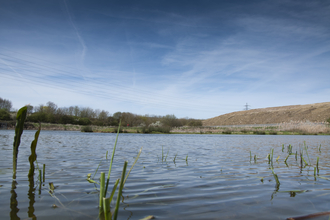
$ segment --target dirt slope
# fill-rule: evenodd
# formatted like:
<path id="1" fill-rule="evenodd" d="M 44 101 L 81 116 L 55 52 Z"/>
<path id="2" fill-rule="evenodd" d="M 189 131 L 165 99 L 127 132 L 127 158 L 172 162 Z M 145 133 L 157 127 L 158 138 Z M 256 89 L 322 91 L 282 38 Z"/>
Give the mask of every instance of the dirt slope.
<path id="1" fill-rule="evenodd" d="M 324 103 L 319 103 L 304 105 L 297 105 L 277 107 L 266 108 L 235 112 L 218 116 L 213 118 L 208 119 L 202 122 L 204 126 L 234 125 L 247 124 L 269 124 L 296 121 L 325 122 L 330 116 L 330 102 L 326 102 Z"/>

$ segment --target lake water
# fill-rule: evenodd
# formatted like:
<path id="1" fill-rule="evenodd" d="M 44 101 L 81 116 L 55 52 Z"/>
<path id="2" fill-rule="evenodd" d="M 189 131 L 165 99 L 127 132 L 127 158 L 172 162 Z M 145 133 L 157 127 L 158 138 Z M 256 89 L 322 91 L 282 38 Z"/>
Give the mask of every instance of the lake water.
<path id="1" fill-rule="evenodd" d="M 115 180 L 120 177 L 124 161 L 128 160 L 128 169 L 132 164 L 140 148 L 143 147 L 142 154 L 126 182 L 118 219 L 140 219 L 149 215 L 154 215 L 156 219 L 282 219 L 326 211 L 330 211 L 330 181 L 319 177 L 330 178 L 330 136 L 288 136 L 276 135 L 272 136 L 256 135 L 170 135 L 138 134 L 120 134 L 115 155 L 110 181 L 111 189 Z M 107 173 L 110 161 L 106 159 L 106 150 L 111 155 L 115 140 L 115 134 L 89 133 L 62 131 L 41 131 L 37 148 L 38 164 L 46 164 L 46 179 L 40 188 L 35 174 L 34 190 L 30 191 L 28 178 L 30 147 L 35 131 L 24 131 L 18 155 L 18 166 L 16 183 L 12 181 L 12 150 L 14 131 L 0 130 L 0 138 L 1 159 L 0 164 L 0 219 L 98 219 L 98 192 L 94 185 L 86 180 L 87 173 L 94 174 L 101 160 L 101 165 L 94 179 L 98 181 L 101 171 Z M 288 154 L 286 148 L 282 153 L 282 144 L 286 145 L 292 144 L 294 153 L 305 140 L 308 147 L 308 156 L 312 165 L 301 168 L 299 158 L 297 162 L 294 156 L 290 156 L 285 165 L 284 160 Z M 281 185 L 277 186 L 266 157 L 272 147 L 274 151 L 273 170 L 278 176 Z M 319 175 L 314 179 L 314 169 L 317 157 L 319 157 Z M 53 196 L 49 193 L 49 182 L 54 184 L 55 188 Z M 257 154 L 257 160 L 250 159 L 250 150 L 253 158 Z M 305 151 L 304 158 L 309 162 Z M 326 216 L 317 219 L 330 219 Z M 278 163 L 274 160 L 279 156 Z"/>

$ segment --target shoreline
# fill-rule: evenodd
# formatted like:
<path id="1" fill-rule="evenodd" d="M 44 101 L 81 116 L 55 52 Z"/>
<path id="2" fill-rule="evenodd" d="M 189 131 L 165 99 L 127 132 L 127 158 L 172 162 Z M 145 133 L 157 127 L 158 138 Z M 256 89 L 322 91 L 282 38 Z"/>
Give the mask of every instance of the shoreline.
<path id="1" fill-rule="evenodd" d="M 254 125 L 239 125 L 208 127 L 210 126 L 194 127 L 185 126 L 183 127 L 177 127 L 171 128 L 170 133 L 154 132 L 150 132 L 150 134 L 199 134 L 236 135 L 330 135 L 330 128 L 329 124 L 315 123 L 311 123 L 294 122 L 290 123 Z M 67 124 L 57 124 L 41 123 L 41 130 L 56 131 L 77 131 L 84 132 L 82 129 L 87 127 L 91 130 L 85 132 L 103 133 L 117 133 L 118 127 L 111 126 L 87 126 Z M 143 127 L 120 127 L 121 133 L 142 133 Z M 39 127 L 39 123 L 26 123 L 24 130 L 35 130 Z M 9 126 L 6 130 L 15 130 L 15 126 Z"/>

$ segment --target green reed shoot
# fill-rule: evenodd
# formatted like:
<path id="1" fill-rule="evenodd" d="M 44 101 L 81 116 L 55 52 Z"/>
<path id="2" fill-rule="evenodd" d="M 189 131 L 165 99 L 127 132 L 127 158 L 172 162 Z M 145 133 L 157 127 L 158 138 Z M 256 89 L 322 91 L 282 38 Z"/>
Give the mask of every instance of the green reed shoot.
<path id="1" fill-rule="evenodd" d="M 284 161 L 285 164 L 288 158 L 289 158 L 290 154 L 288 154 Z"/>
<path id="2" fill-rule="evenodd" d="M 173 160 L 174 164 L 175 162 L 175 160 L 177 156 L 177 154 L 176 154 Z"/>
<path id="3" fill-rule="evenodd" d="M 266 158 L 268 159 L 268 164 L 270 164 L 270 159 L 271 161 L 270 157 L 270 153 L 269 155 L 268 153 Z"/>
<path id="4" fill-rule="evenodd" d="M 165 163 L 169 152 L 169 148 L 165 157 Z"/>
<path id="5" fill-rule="evenodd" d="M 101 172 L 100 181 L 100 187 L 99 202 L 99 207 L 102 208 L 103 206 L 103 200 L 105 188 L 105 173 L 103 172 Z"/>
<path id="6" fill-rule="evenodd" d="M 319 153 L 321 153 L 321 143 L 318 150 L 319 150 Z"/>
<path id="7" fill-rule="evenodd" d="M 28 175 L 29 179 L 30 178 L 34 175 L 35 168 L 34 163 L 36 161 L 37 157 L 36 150 L 38 139 L 40 133 L 41 127 L 41 126 L 39 123 L 39 128 L 35 134 L 35 137 L 31 144 L 31 155 L 29 157 L 30 167 Z M 41 172 L 39 169 L 40 172 L 39 173 L 41 177 Z"/>
<path id="8" fill-rule="evenodd" d="M 301 157 L 303 161 L 304 161 L 307 166 L 308 164 L 304 158 L 303 156 Z"/>
<path id="9" fill-rule="evenodd" d="M 296 162 L 297 160 L 297 152 L 296 150 L 295 157 Z"/>
<path id="10" fill-rule="evenodd" d="M 316 181 L 316 172 L 317 168 L 315 166 L 314 169 L 314 177 Z"/>
<path id="11" fill-rule="evenodd" d="M 274 149 L 272 147 L 271 152 L 271 166 L 273 166 L 273 155 Z"/>
<path id="12" fill-rule="evenodd" d="M 319 174 L 319 157 L 317 157 L 316 167 L 317 169 L 317 174 Z"/>
<path id="13" fill-rule="evenodd" d="M 304 146 L 306 153 L 306 154 L 308 158 L 309 164 L 311 164 L 308 153 L 307 149 L 308 147 L 306 144 L 305 140 L 304 142 Z"/>
<path id="14" fill-rule="evenodd" d="M 24 123 L 26 118 L 27 112 L 27 108 L 28 107 L 24 106 L 17 112 L 16 120 L 15 133 L 13 147 L 13 179 L 17 179 L 16 178 L 17 160 L 18 152 L 19 147 L 22 133 L 23 133 Z"/>
<path id="15" fill-rule="evenodd" d="M 254 161 L 256 164 L 257 160 L 257 155 L 255 155 L 254 157 Z"/>
<path id="16" fill-rule="evenodd" d="M 117 197 L 116 208 L 115 206 L 114 216 L 114 220 L 117 220 L 118 213 L 120 201 L 122 193 L 122 191 L 124 184 L 124 179 L 128 161 L 125 161 L 124 164 L 122 173 L 121 180 L 118 193 Z"/>
<path id="17" fill-rule="evenodd" d="M 124 183 L 125 184 L 128 177 L 134 166 L 139 158 L 140 155 L 142 151 L 143 146 L 142 148 L 141 146 L 141 149 L 139 151 L 138 155 L 137 155 L 135 160 L 130 169 L 125 178 Z"/>
<path id="18" fill-rule="evenodd" d="M 188 161 L 188 153 L 185 160 L 186 160 L 187 163 Z"/>
<path id="19" fill-rule="evenodd" d="M 121 179 L 117 179 L 113 187 L 111 194 L 109 198 L 110 198 L 110 203 L 112 201 L 113 197 L 119 183 L 119 180 Z"/>
<path id="20" fill-rule="evenodd" d="M 250 150 L 250 163 L 252 159 L 252 155 Z"/>
<path id="21" fill-rule="evenodd" d="M 43 182 L 45 182 L 45 166 L 47 165 L 43 164 Z"/>
<path id="22" fill-rule="evenodd" d="M 271 167 L 271 170 L 273 174 L 274 178 L 276 182 L 276 185 L 279 186 L 280 184 L 280 182 L 278 178 L 277 173 L 276 175 Z"/>
<path id="23" fill-rule="evenodd" d="M 119 133 L 121 124 L 121 120 L 120 120 L 117 133 L 115 143 L 113 150 L 112 156 L 111 159 L 108 173 L 106 186 L 105 187 L 104 196 L 106 196 L 107 191 L 109 183 L 111 171 L 113 160 L 114 156 L 117 143 Z"/>
<path id="24" fill-rule="evenodd" d="M 39 170 L 39 182 L 41 186 L 42 180 L 42 172 L 43 171 Z"/>
<path id="25" fill-rule="evenodd" d="M 284 144 L 282 144 L 282 152 L 284 152 Z"/>
<path id="26" fill-rule="evenodd" d="M 110 198 L 103 198 L 103 205 L 104 219 L 107 220 L 111 220 L 111 217 L 110 204 L 111 201 Z"/>

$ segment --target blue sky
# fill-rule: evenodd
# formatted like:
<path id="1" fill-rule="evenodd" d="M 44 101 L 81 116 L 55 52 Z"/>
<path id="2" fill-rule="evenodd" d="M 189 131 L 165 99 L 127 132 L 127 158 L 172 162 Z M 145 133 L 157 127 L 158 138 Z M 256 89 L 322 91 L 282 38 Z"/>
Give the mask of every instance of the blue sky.
<path id="1" fill-rule="evenodd" d="M 178 117 L 187 117 L 204 119 L 235 111 L 242 110 L 247 102 L 251 108 L 258 108 L 324 102 L 328 102 L 330 93 L 330 1 L 292 1 L 288 0 L 270 1 L 261 0 L 257 1 L 184 0 L 116 1 L 107 0 L 97 1 L 72 0 L 54 1 L 10 1 L 0 0 L 0 97 L 11 100 L 15 109 L 30 103 L 34 106 L 52 101 L 60 107 L 78 106 L 106 110 L 113 114 L 117 111 L 159 115 L 174 114 Z"/>

